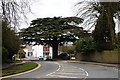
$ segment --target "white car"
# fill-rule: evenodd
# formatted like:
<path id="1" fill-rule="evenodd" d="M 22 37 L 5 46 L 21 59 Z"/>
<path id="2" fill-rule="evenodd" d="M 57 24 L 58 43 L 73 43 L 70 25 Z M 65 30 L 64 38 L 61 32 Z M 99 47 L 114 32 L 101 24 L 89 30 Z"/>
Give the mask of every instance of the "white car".
<path id="1" fill-rule="evenodd" d="M 46 57 L 41 56 L 40 55 L 39 60 L 46 60 L 48 58 Z"/>

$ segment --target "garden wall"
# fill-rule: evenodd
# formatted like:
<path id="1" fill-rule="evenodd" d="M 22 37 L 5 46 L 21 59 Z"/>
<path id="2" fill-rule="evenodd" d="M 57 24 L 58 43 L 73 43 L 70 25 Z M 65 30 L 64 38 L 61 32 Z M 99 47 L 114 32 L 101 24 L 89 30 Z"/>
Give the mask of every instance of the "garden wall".
<path id="1" fill-rule="evenodd" d="M 86 61 L 92 61 L 106 63 L 120 63 L 120 58 L 119 60 L 120 55 L 120 51 L 102 51 L 104 52 L 100 52 L 88 53 L 80 54 L 80 53 L 76 55 L 76 59 L 78 60 L 82 60 L 81 61 L 83 60 Z"/>

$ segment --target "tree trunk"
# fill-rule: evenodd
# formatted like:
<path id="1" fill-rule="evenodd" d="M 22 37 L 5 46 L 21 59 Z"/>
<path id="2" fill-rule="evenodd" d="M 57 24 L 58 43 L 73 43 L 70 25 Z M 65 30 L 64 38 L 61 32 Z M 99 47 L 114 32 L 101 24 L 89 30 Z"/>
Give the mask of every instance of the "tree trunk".
<path id="1" fill-rule="evenodd" d="M 115 47 L 116 40 L 115 33 L 115 24 L 113 18 L 113 14 L 112 16 L 109 12 L 108 23 L 110 31 L 110 39 L 111 37 L 109 45 L 110 49 L 114 49 Z"/>
<path id="2" fill-rule="evenodd" d="M 57 41 L 57 37 L 54 37 L 52 42 L 53 52 L 52 50 L 53 54 L 53 59 L 57 59 L 58 57 L 58 46 L 59 42 Z"/>
<path id="3" fill-rule="evenodd" d="M 58 57 L 58 44 L 59 43 L 55 42 L 53 44 L 53 59 L 57 59 Z"/>

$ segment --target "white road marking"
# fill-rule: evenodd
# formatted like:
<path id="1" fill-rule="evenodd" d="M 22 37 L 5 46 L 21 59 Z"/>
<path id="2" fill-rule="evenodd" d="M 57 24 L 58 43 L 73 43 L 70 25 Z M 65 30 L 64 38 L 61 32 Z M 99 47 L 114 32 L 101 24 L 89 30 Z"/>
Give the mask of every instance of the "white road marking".
<path id="1" fill-rule="evenodd" d="M 85 70 L 81 68 L 78 68 L 82 70 L 86 73 L 86 75 L 88 78 L 88 72 Z"/>
<path id="2" fill-rule="evenodd" d="M 67 73 L 63 72 L 65 73 L 55 73 L 58 75 L 87 75 L 85 74 L 79 74 L 71 73 Z"/>
<path id="3" fill-rule="evenodd" d="M 64 71 L 64 69 L 61 70 Z"/>
<path id="4" fill-rule="evenodd" d="M 56 62 L 54 63 L 58 65 L 58 69 L 57 70 L 53 72 L 46 75 L 47 76 L 49 76 L 55 73 L 56 73 L 56 71 L 59 71 L 61 67 L 59 63 Z"/>
<path id="5" fill-rule="evenodd" d="M 81 70 L 85 72 L 87 77 L 86 78 L 88 77 L 88 73 L 85 69 L 79 68 Z M 78 68 L 76 67 L 72 66 L 75 68 Z"/>
<path id="6" fill-rule="evenodd" d="M 60 65 L 59 63 L 55 62 L 55 64 L 57 64 L 59 66 L 57 70 L 51 73 L 46 75 L 47 76 L 55 78 L 61 77 L 64 78 L 81 78 L 86 79 L 88 76 L 88 72 L 85 70 L 84 69 L 73 66 L 69 65 L 71 66 L 65 65 L 67 64 L 62 64 Z"/>
<path id="7" fill-rule="evenodd" d="M 78 78 L 80 77 L 76 77 L 64 76 L 59 76 L 61 75 L 57 76 L 57 77 L 64 78 Z M 50 76 L 55 76 L 56 78 L 56 75 L 52 75 Z"/>
<path id="8" fill-rule="evenodd" d="M 80 77 L 76 77 L 64 76 L 59 76 L 57 77 L 68 78 L 78 78 Z"/>

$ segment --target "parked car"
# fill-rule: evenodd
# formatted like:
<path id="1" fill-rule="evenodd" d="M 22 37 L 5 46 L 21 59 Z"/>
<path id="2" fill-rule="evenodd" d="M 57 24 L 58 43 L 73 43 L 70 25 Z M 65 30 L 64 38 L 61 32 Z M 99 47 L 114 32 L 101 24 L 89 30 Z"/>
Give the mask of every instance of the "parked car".
<path id="1" fill-rule="evenodd" d="M 39 56 L 39 60 L 44 60 L 44 57 L 43 56 Z"/>
<path id="2" fill-rule="evenodd" d="M 66 53 L 61 53 L 58 57 L 61 59 L 65 60 L 69 60 L 70 58 L 70 56 Z"/>
<path id="3" fill-rule="evenodd" d="M 39 60 L 46 60 L 48 58 L 41 56 L 40 55 Z"/>

